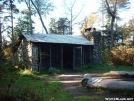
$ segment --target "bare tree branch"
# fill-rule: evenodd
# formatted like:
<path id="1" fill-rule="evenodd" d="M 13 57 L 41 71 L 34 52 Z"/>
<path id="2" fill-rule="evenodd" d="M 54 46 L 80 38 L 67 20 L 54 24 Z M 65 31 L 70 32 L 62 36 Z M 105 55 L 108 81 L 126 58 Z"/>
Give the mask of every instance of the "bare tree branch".
<path id="1" fill-rule="evenodd" d="M 73 19 L 72 21 L 73 21 L 79 16 L 82 11 L 85 4 L 86 3 L 84 3 L 79 12 Z"/>
<path id="2" fill-rule="evenodd" d="M 65 0 L 64 2 L 64 6 L 65 4 L 67 8 L 70 12 L 71 10 L 68 6 Z"/>
<path id="3" fill-rule="evenodd" d="M 71 7 L 71 10 L 73 8 L 76 2 L 76 0 L 75 0 Z"/>

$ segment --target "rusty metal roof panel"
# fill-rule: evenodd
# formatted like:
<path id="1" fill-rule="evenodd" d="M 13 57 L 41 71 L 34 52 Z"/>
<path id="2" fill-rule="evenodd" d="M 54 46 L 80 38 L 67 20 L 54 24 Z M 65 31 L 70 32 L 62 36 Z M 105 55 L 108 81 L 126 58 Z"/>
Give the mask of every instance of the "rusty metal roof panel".
<path id="1" fill-rule="evenodd" d="M 77 35 L 73 36 L 75 35 L 64 35 L 50 34 L 38 34 L 40 33 L 36 34 L 33 34 L 31 35 L 23 33 L 23 35 L 30 41 L 35 42 L 39 42 L 54 43 L 61 43 L 70 44 L 74 44 L 89 45 L 94 45 L 92 43 L 82 36 L 81 35 L 75 36 Z"/>

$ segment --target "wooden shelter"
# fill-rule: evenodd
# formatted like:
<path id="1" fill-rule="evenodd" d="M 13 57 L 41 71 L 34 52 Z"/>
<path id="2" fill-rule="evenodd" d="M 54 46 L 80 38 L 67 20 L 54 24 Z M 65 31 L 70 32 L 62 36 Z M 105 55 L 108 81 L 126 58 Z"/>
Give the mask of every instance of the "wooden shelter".
<path id="1" fill-rule="evenodd" d="M 24 33 L 23 34 L 24 38 L 22 40 L 18 50 L 22 59 L 28 63 L 32 70 L 40 71 L 44 71 L 51 67 L 66 69 L 72 69 L 81 70 L 83 66 L 93 62 L 93 47 L 94 45 L 92 43 L 82 36 L 64 35 L 46 34 L 35 34 L 31 35 Z"/>

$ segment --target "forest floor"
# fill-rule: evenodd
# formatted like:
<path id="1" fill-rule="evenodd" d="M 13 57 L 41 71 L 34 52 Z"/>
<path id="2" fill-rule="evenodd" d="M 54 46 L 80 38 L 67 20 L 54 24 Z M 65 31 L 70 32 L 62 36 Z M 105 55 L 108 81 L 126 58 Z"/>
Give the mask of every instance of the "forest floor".
<path id="1" fill-rule="evenodd" d="M 81 84 L 81 80 L 82 80 L 85 73 L 77 72 L 66 72 L 65 74 L 56 76 L 58 80 L 58 81 L 62 82 L 62 88 L 67 92 L 74 96 L 74 99 L 77 101 L 77 98 L 81 97 L 92 98 L 96 98 L 105 100 L 105 98 L 124 98 L 128 97 L 124 94 L 126 93 L 117 93 L 109 92 L 101 90 L 99 90 L 87 89 L 86 87 L 82 87 Z M 99 76 L 103 74 L 95 74 L 93 73 L 90 75 L 95 76 Z"/>

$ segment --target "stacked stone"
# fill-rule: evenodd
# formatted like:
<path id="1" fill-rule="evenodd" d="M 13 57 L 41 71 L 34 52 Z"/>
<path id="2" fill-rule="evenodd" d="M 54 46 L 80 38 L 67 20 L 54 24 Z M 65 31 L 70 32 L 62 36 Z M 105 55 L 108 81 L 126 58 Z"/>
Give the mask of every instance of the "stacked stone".
<path id="1" fill-rule="evenodd" d="M 93 53 L 93 63 L 102 63 L 102 45 L 101 32 L 95 31 L 88 31 L 85 33 L 89 35 L 86 36 L 90 41 L 91 42 L 94 44 Z"/>
<path id="2" fill-rule="evenodd" d="M 102 63 L 102 45 L 101 32 L 95 32 L 97 31 L 93 32 L 92 31 L 93 39 L 94 46 L 93 51 L 93 57 L 94 63 Z"/>

